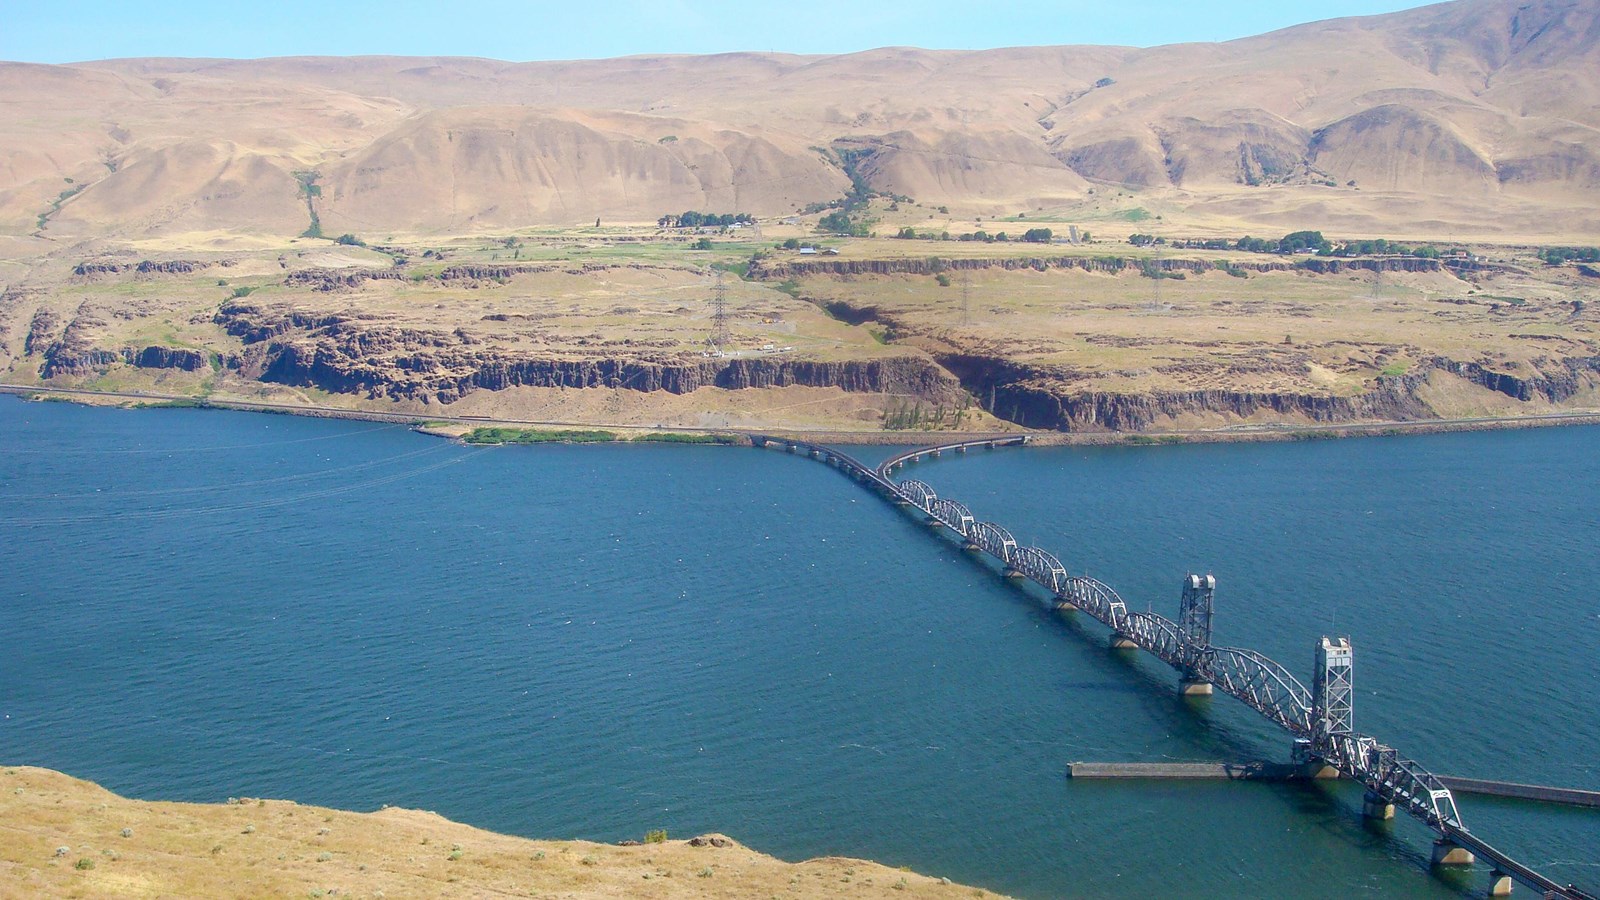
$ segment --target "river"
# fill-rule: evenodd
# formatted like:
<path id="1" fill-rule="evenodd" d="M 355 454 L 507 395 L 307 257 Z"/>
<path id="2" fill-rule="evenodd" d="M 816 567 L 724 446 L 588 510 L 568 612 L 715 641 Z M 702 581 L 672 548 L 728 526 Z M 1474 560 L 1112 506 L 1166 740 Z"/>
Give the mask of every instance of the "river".
<path id="1" fill-rule="evenodd" d="M 115 410 L 0 398 L 0 598 L 0 762 L 53 767 L 137 798 L 209 801 L 260 795 L 344 808 L 421 807 L 476 826 L 529 836 L 617 841 L 659 827 L 680 838 L 715 829 L 781 858 L 856 855 L 1025 897 L 1440 897 L 1482 893 L 1484 874 L 1448 880 L 1427 872 L 1429 834 L 1410 820 L 1363 826 L 1359 790 L 1347 785 L 1070 781 L 1069 762 L 1286 759 L 1288 738 L 1227 697 L 1181 701 L 1164 665 L 1108 651 L 1098 624 L 1045 611 L 1034 595 L 827 467 L 771 450 L 665 445 L 472 448 L 372 423 L 202 410 Z M 1263 651 L 1309 679 L 1317 637 L 1347 633 L 1356 647 L 1356 724 L 1440 773 L 1600 789 L 1600 459 L 1591 427 L 1274 444 L 1006 449 L 921 463 L 907 472 L 1118 589 L 1132 606 L 1174 614 L 1185 571 L 1217 575 L 1216 642 Z M 1600 885 L 1600 812 L 1459 796 L 1467 825 L 1557 881 Z"/>

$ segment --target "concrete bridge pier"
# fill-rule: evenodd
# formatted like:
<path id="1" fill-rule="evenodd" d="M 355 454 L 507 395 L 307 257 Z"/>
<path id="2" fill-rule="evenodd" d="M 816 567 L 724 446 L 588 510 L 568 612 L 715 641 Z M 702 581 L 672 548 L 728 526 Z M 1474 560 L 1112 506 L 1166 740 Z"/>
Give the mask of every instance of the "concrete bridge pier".
<path id="1" fill-rule="evenodd" d="M 1026 577 L 1022 571 L 1012 566 L 1007 566 L 1003 572 L 1003 577 L 1009 579 L 1016 580 L 1020 580 Z"/>
<path id="2" fill-rule="evenodd" d="M 969 538 L 963 542 L 963 550 L 969 552 L 981 552 L 983 548 L 974 541 Z"/>
<path id="3" fill-rule="evenodd" d="M 1313 758 L 1304 761 L 1299 764 L 1299 777 L 1308 779 L 1321 780 L 1330 780 L 1342 777 L 1338 769 L 1324 760 Z"/>
<path id="4" fill-rule="evenodd" d="M 1393 804 L 1388 802 L 1375 793 L 1369 791 L 1364 794 L 1362 812 L 1363 818 L 1370 820 L 1393 820 L 1395 813 L 1395 808 Z"/>
<path id="5" fill-rule="evenodd" d="M 1201 680 L 1184 678 L 1179 681 L 1179 694 L 1187 697 L 1214 696 L 1214 690 L 1212 682 Z"/>
<path id="6" fill-rule="evenodd" d="M 1065 596 L 1059 594 L 1054 597 L 1053 604 L 1053 610 L 1060 612 L 1077 612 L 1079 607 Z"/>
<path id="7" fill-rule="evenodd" d="M 1432 850 L 1431 861 L 1433 866 L 1471 866 L 1475 861 L 1475 857 L 1469 850 L 1451 841 L 1447 838 L 1440 838 L 1434 842 Z"/>
<path id="8" fill-rule="evenodd" d="M 1131 636 L 1120 632 L 1113 632 L 1108 639 L 1108 644 L 1111 650 L 1120 650 L 1139 649 L 1139 645 L 1135 642 Z"/>
<path id="9" fill-rule="evenodd" d="M 1492 897 L 1505 897 L 1512 895 L 1513 881 L 1509 874 L 1494 868 L 1490 874 L 1490 879 L 1487 896 Z"/>

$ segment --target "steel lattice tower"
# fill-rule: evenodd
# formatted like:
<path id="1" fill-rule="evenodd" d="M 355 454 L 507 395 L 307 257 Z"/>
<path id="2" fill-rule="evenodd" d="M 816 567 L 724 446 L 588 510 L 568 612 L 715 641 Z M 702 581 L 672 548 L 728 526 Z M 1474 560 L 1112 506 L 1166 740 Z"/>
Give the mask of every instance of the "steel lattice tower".
<path id="1" fill-rule="evenodd" d="M 712 329 L 707 344 L 713 354 L 720 355 L 725 352 L 730 340 L 727 306 L 727 291 L 722 272 L 718 270 L 715 275 L 712 300 Z"/>

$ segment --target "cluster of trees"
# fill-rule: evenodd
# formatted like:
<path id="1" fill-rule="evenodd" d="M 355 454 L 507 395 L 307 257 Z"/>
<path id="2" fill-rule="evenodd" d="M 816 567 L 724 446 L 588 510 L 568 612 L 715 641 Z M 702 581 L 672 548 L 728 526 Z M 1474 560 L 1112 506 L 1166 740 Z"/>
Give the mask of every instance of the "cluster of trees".
<path id="1" fill-rule="evenodd" d="M 753 224 L 755 220 L 753 216 L 747 213 L 705 213 L 691 210 L 677 215 L 665 215 L 658 219 L 658 226 L 664 228 L 727 227 L 733 225 Z"/>
<path id="2" fill-rule="evenodd" d="M 964 397 L 958 405 L 948 408 L 941 402 L 931 410 L 925 410 L 921 402 L 896 404 L 885 409 L 883 415 L 883 425 L 886 430 L 929 430 L 960 426 L 970 406 L 970 399 Z"/>
<path id="3" fill-rule="evenodd" d="M 1561 265 L 1570 261 L 1587 262 L 1585 263 L 1600 262 L 1600 248 L 1594 247 L 1553 247 L 1539 250 L 1538 256 L 1549 265 Z"/>
<path id="4" fill-rule="evenodd" d="M 1448 254 L 1460 254 L 1460 250 L 1443 251 L 1433 246 L 1411 247 L 1383 239 L 1354 240 L 1336 243 L 1324 237 L 1320 231 L 1297 231 L 1276 239 L 1246 236 L 1235 241 L 1223 239 L 1193 239 L 1172 241 L 1171 246 L 1178 249 L 1235 250 L 1248 252 L 1285 254 L 1310 251 L 1320 256 L 1351 257 L 1377 255 L 1393 255 L 1437 259 Z M 1137 246 L 1166 243 L 1166 239 L 1146 234 L 1132 234 L 1128 241 Z"/>
<path id="5" fill-rule="evenodd" d="M 916 232 L 914 228 L 908 226 L 900 229 L 894 236 L 899 239 L 952 240 L 967 242 L 1008 242 L 1013 240 L 1007 232 L 991 234 L 984 230 L 952 236 L 948 231 L 937 234 Z M 1035 243 L 1049 243 L 1053 238 L 1053 231 L 1048 228 L 1035 228 L 1027 230 L 1018 240 Z"/>
<path id="6" fill-rule="evenodd" d="M 1384 254 L 1436 259 L 1444 255 L 1439 249 L 1429 246 L 1412 248 L 1382 239 L 1346 242 L 1334 248 L 1329 255 L 1347 257 Z"/>
<path id="7" fill-rule="evenodd" d="M 789 238 L 776 246 L 782 249 L 788 250 L 811 249 L 819 249 L 819 245 L 812 242 L 803 242 L 795 238 Z"/>
<path id="8" fill-rule="evenodd" d="M 836 211 L 824 216 L 819 220 L 818 226 L 820 230 L 836 234 L 863 237 L 870 235 L 869 223 L 863 218 L 857 218 L 844 211 Z"/>

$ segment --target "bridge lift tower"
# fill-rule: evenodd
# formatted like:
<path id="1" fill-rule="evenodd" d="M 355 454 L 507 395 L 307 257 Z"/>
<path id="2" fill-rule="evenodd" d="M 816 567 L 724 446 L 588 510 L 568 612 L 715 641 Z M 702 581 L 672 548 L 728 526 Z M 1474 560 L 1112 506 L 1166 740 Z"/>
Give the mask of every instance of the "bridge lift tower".
<path id="1" fill-rule="evenodd" d="M 1211 696 L 1214 692 L 1213 685 L 1204 672 L 1205 652 L 1211 645 L 1214 594 L 1216 585 L 1215 576 L 1190 574 L 1185 578 L 1180 605 L 1179 630 L 1186 642 L 1179 691 L 1186 696 Z"/>

